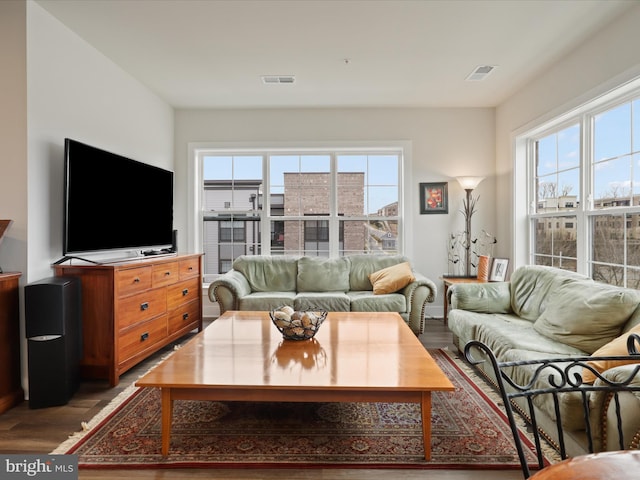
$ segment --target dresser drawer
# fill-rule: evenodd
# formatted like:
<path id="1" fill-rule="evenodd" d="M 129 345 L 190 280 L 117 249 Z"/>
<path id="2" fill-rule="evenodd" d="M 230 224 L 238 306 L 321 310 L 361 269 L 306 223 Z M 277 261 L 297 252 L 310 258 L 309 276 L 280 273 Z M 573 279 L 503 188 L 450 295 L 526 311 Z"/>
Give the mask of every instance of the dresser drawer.
<path id="1" fill-rule="evenodd" d="M 149 348 L 155 344 L 164 340 L 167 336 L 167 316 L 163 315 L 150 321 L 146 322 L 137 326 L 121 336 L 119 340 L 119 362 L 122 362 Z"/>
<path id="2" fill-rule="evenodd" d="M 170 312 L 168 320 L 168 335 L 171 335 L 189 326 L 189 330 L 197 327 L 200 319 L 200 304 L 199 300 L 194 300 Z"/>
<path id="3" fill-rule="evenodd" d="M 146 290 L 152 287 L 152 267 L 148 266 L 144 267 L 121 270 L 117 272 L 116 280 L 117 296 L 125 296 Z"/>
<path id="4" fill-rule="evenodd" d="M 119 300 L 117 309 L 118 321 L 118 328 L 122 329 L 157 316 L 166 313 L 167 309 L 166 290 L 163 288 L 150 290 Z"/>
<path id="5" fill-rule="evenodd" d="M 166 286 L 175 283 L 179 280 L 178 265 L 178 261 L 164 263 L 153 266 L 152 283 L 154 288 L 162 286 Z"/>
<path id="6" fill-rule="evenodd" d="M 202 286 L 189 283 L 177 285 L 195 279 L 202 282 L 201 254 L 178 255 L 125 259 L 113 263 L 72 265 L 60 264 L 54 267 L 55 275 L 80 278 L 82 282 L 82 323 L 84 347 L 80 365 L 83 378 L 107 379 L 112 387 L 117 385 L 121 375 L 164 346 L 195 329 L 202 327 Z M 171 291 L 174 296 L 169 309 L 167 305 L 167 293 L 174 286 Z M 171 338 L 167 334 L 170 314 L 173 319 Z M 184 287 L 188 291 L 183 294 Z M 186 306 L 193 302 L 194 306 Z"/>
<path id="7" fill-rule="evenodd" d="M 167 288 L 167 310 L 170 311 L 182 304 L 186 303 L 199 298 L 199 289 L 201 288 L 199 276 L 192 279 L 180 282 Z"/>
<path id="8" fill-rule="evenodd" d="M 197 276 L 199 277 L 200 269 L 200 257 L 196 257 L 179 261 L 179 277 L 181 280 L 192 277 Z"/>

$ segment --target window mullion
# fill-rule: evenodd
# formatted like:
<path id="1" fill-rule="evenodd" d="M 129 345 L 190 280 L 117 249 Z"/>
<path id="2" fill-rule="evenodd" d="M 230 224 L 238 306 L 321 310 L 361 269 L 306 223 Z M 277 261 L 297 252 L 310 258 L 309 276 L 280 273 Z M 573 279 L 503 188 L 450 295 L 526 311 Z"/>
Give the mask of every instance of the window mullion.
<path id="1" fill-rule="evenodd" d="M 529 229 L 527 237 L 528 241 L 527 257 L 529 264 L 536 264 L 535 258 L 536 250 L 535 246 L 537 230 L 536 206 L 537 196 L 537 174 L 536 170 L 537 148 L 537 143 L 532 139 L 528 139 L 526 147 L 526 154 L 528 161 L 526 166 L 526 170 L 529 180 L 527 183 L 527 203 L 526 201 L 528 221 L 527 225 Z"/>
<path id="2" fill-rule="evenodd" d="M 626 287 L 628 286 L 628 272 L 629 274 L 628 265 L 628 235 L 627 222 L 629 217 L 627 211 L 623 215 L 623 221 L 622 225 L 623 229 L 623 240 L 624 244 L 623 257 L 623 286 Z"/>
<path id="3" fill-rule="evenodd" d="M 332 153 L 330 156 L 330 204 L 329 227 L 329 255 L 334 258 L 339 256 L 339 229 L 338 206 L 338 162 L 336 153 Z"/>
<path id="4" fill-rule="evenodd" d="M 576 211 L 577 219 L 577 243 L 576 247 L 577 251 L 577 272 L 586 275 L 591 276 L 591 247 L 592 241 L 591 237 L 592 227 L 592 218 L 589 214 L 593 209 L 593 177 L 592 172 L 593 150 L 593 124 L 592 117 L 588 115 L 583 115 L 580 122 L 581 130 L 580 174 L 581 182 L 581 194 L 580 203 Z"/>
<path id="5" fill-rule="evenodd" d="M 263 206 L 260 212 L 261 236 L 261 250 L 264 255 L 271 255 L 271 221 L 274 220 L 271 216 L 271 212 L 270 169 L 270 156 L 267 152 L 262 155 L 262 204 Z"/>

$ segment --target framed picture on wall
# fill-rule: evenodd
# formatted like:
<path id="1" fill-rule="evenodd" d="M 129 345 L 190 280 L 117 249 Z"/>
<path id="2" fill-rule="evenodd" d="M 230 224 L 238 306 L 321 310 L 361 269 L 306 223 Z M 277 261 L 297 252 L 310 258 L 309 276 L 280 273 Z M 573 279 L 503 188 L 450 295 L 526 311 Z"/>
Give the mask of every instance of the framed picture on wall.
<path id="1" fill-rule="evenodd" d="M 419 183 L 420 193 L 420 214 L 448 214 L 448 182 L 437 182 L 435 183 Z"/>
<path id="2" fill-rule="evenodd" d="M 0 220 L 0 243 L 2 243 L 2 240 L 5 233 L 9 228 L 13 222 L 12 220 Z"/>
<path id="3" fill-rule="evenodd" d="M 505 258 L 494 258 L 492 261 L 489 277 L 489 282 L 501 282 L 505 281 L 509 262 L 509 260 Z"/>

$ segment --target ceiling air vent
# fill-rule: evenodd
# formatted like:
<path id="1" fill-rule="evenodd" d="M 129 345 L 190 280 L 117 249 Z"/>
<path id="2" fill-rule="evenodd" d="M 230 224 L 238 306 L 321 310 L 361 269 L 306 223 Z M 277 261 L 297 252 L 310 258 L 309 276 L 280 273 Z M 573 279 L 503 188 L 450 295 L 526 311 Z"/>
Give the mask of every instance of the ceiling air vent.
<path id="1" fill-rule="evenodd" d="M 295 76 L 291 75 L 265 75 L 261 77 L 264 84 L 291 84 L 295 83 Z"/>
<path id="2" fill-rule="evenodd" d="M 475 68 L 473 72 L 465 79 L 468 81 L 480 81 L 485 79 L 495 68 L 495 66 L 482 65 Z"/>

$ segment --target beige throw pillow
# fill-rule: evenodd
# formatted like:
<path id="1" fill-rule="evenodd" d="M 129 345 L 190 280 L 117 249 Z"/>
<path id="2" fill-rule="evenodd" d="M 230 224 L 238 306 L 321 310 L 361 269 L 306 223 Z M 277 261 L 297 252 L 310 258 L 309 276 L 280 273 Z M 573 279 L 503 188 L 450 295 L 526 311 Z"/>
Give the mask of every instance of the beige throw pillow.
<path id="1" fill-rule="evenodd" d="M 629 355 L 627 347 L 627 339 L 631 333 L 640 334 L 640 325 L 637 325 L 629 331 L 616 338 L 593 353 L 592 357 L 621 356 L 625 356 Z M 628 364 L 640 363 L 640 357 L 636 360 L 631 360 L 627 361 L 621 360 L 601 360 L 588 362 L 586 363 L 600 373 L 615 367 Z M 586 383 L 592 383 L 596 380 L 596 375 L 588 369 L 583 369 L 583 381 Z"/>
<path id="2" fill-rule="evenodd" d="M 397 291 L 403 288 L 416 279 L 412 272 L 409 262 L 404 262 L 377 271 L 370 274 L 368 277 L 373 286 L 373 292 L 377 295 L 392 293 Z"/>

